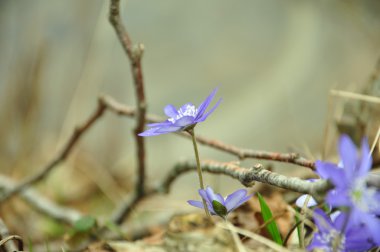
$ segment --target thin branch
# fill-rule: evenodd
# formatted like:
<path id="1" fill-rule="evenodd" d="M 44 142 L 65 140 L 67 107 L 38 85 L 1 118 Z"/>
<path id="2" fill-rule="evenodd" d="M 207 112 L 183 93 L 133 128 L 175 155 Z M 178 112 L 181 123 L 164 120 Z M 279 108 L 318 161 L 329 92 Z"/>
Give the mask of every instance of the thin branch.
<path id="1" fill-rule="evenodd" d="M 232 163 L 224 163 L 213 161 L 204 161 L 200 163 L 203 171 L 216 174 L 224 174 L 240 181 L 244 186 L 252 186 L 256 181 L 268 184 L 285 189 L 291 190 L 297 192 L 313 195 L 315 198 L 320 199 L 325 192 L 332 187 L 330 183 L 324 180 L 316 181 L 318 182 L 311 182 L 297 178 L 289 177 L 264 169 L 260 164 L 258 164 L 251 168 L 244 168 Z M 177 164 L 168 174 L 164 180 L 155 190 L 159 192 L 168 193 L 171 185 L 176 178 L 185 173 L 196 170 L 196 164 L 191 161 L 185 161 Z"/>
<path id="2" fill-rule="evenodd" d="M 28 183 L 23 182 L 17 186 L 13 185 L 5 189 L 3 194 L 11 196 L 23 190 L 46 177 L 55 166 L 66 159 L 79 139 L 104 113 L 107 109 L 118 115 L 132 117 L 136 116 L 136 110 L 120 103 L 108 96 L 100 96 L 98 102 L 98 108 L 82 126 L 77 127 L 63 149 L 42 171 L 26 180 Z M 168 192 L 171 184 L 180 174 L 193 170 L 196 164 L 187 163 L 180 163 L 171 170 L 161 185 L 154 188 L 147 189 L 144 194 L 135 194 L 128 200 L 120 204 L 113 214 L 111 219 L 116 223 L 122 223 L 128 216 L 133 208 L 142 200 L 146 197 L 157 193 Z M 307 167 L 314 166 L 313 162 L 307 160 L 299 157 L 295 154 L 289 154 L 248 150 L 241 149 L 234 146 L 225 144 L 219 141 L 197 136 L 197 139 L 200 143 L 243 158 L 257 158 L 288 162 Z M 232 163 L 202 162 L 203 169 L 207 172 L 228 175 L 241 181 L 245 186 L 255 181 L 254 177 L 239 176 L 247 172 L 247 168 L 241 168 Z M 380 176 L 376 176 L 371 174 L 368 179 L 368 184 L 379 188 Z M 147 114 L 147 122 L 158 122 L 163 120 L 161 117 Z M 265 175 L 270 173 L 274 175 L 269 177 L 268 184 L 278 185 L 269 178 L 276 177 L 276 173 L 272 173 L 266 170 L 262 172 Z M 262 168 L 252 168 L 254 172 L 251 174 L 257 174 Z M 39 204 L 34 204 L 35 200 L 29 200 L 29 203 L 39 208 Z M 279 187 L 293 190 L 288 184 Z M 183 136 L 188 137 L 188 134 L 182 133 L 178 133 Z M 257 181 L 268 183 L 259 178 Z M 29 198 L 41 198 L 40 196 L 35 197 L 33 195 Z M 307 182 L 294 178 L 297 181 Z M 21 196 L 26 197 L 24 192 Z"/>
<path id="3" fill-rule="evenodd" d="M 276 152 L 260 151 L 248 149 L 244 149 L 231 145 L 221 142 L 221 141 L 200 136 L 196 136 L 197 141 L 199 143 L 216 149 L 233 155 L 237 157 L 241 160 L 250 158 L 277 161 L 280 162 L 291 163 L 300 166 L 306 167 L 314 170 L 315 166 L 314 162 L 306 159 L 302 157 L 296 153 L 280 153 Z M 120 103 L 114 99 L 108 96 L 103 96 L 99 98 L 107 105 L 110 110 L 119 115 L 123 115 L 125 116 L 132 117 L 136 116 L 136 111 L 134 108 Z M 150 114 L 146 114 L 146 121 L 150 123 L 160 122 L 166 120 L 161 117 L 156 115 Z M 191 136 L 183 132 L 176 133 L 191 140 Z"/>
<path id="4" fill-rule="evenodd" d="M 119 224 L 123 223 L 126 218 L 130 215 L 135 206 L 139 203 L 149 195 L 152 195 L 156 193 L 156 192 L 151 191 L 148 193 L 149 190 L 145 190 L 143 195 L 135 193 L 129 198 L 125 201 L 120 204 L 119 203 L 119 207 L 115 209 L 110 218 L 111 221 L 117 224 Z"/>
<path id="5" fill-rule="evenodd" d="M 137 109 L 136 118 L 136 125 L 134 131 L 137 153 L 137 163 L 138 161 L 137 170 L 138 178 L 136 184 L 136 193 L 143 196 L 145 188 L 145 155 L 144 138 L 137 135 L 144 130 L 146 115 L 146 105 L 141 60 L 144 49 L 143 45 L 139 44 L 135 47 L 134 47 L 125 27 L 122 22 L 120 16 L 120 0 L 111 0 L 110 7 L 109 21 L 114 28 L 120 42 L 131 63 L 131 69 L 133 77 L 136 97 L 136 105 Z"/>
<path id="6" fill-rule="evenodd" d="M 105 104 L 104 104 L 99 100 L 97 109 L 85 123 L 75 129 L 72 135 L 63 148 L 54 159 L 38 172 L 27 178 L 17 186 L 10 190 L 4 192 L 0 199 L 0 203 L 5 201 L 17 193 L 34 184 L 40 181 L 46 177 L 53 169 L 55 167 L 66 159 L 71 152 L 73 148 L 80 138 L 103 114 L 106 108 Z"/>
<path id="7" fill-rule="evenodd" d="M 9 236 L 5 238 L 0 241 L 0 248 L 7 245 L 8 243 L 9 242 L 15 240 L 13 241 L 17 241 L 18 245 L 18 246 L 17 250 L 10 250 L 14 252 L 21 251 L 23 251 L 23 241 L 21 237 L 17 235 L 12 235 L 10 236 Z"/>
<path id="8" fill-rule="evenodd" d="M 306 159 L 302 157 L 296 153 L 282 153 L 274 152 L 262 151 L 247 149 L 242 149 L 233 145 L 229 145 L 217 140 L 208 139 L 204 137 L 197 137 L 197 141 L 202 144 L 207 145 L 216 149 L 227 152 L 236 156 L 241 160 L 249 158 L 268 160 L 276 161 L 295 164 L 301 166 L 310 168 L 314 170 L 315 166 L 314 162 Z"/>
<path id="9" fill-rule="evenodd" d="M 0 217 L 0 240 L 6 239 L 11 236 L 10 235 L 9 231 L 6 225 Z M 13 241 L 11 241 L 7 243 L 2 246 L 5 246 L 4 250 L 1 249 L 1 245 L 0 247 L 0 251 L 16 251 L 17 249 Z"/>
<path id="10" fill-rule="evenodd" d="M 285 189 L 291 190 L 297 192 L 313 195 L 317 200 L 321 199 L 323 195 L 332 186 L 327 181 L 323 180 L 315 182 L 311 182 L 297 178 L 287 177 L 283 175 L 266 170 L 259 164 L 251 168 L 244 168 L 239 166 L 234 163 L 225 163 L 214 161 L 202 161 L 201 164 L 202 170 L 209 173 L 226 175 L 232 178 L 239 180 L 244 186 L 251 187 L 256 181 L 268 184 Z M 165 194 L 169 193 L 172 183 L 182 175 L 189 172 L 196 171 L 197 167 L 195 161 L 185 161 L 175 165 L 173 169 L 169 171 L 161 183 L 156 186 L 146 190 L 146 194 L 142 196 L 138 196 L 135 194 L 127 201 L 121 204 L 114 212 L 111 219 L 116 223 L 122 223 L 129 215 L 134 207 L 142 200 L 149 196 L 165 193 Z"/>
<path id="11" fill-rule="evenodd" d="M 20 192 L 20 195 L 25 202 L 26 202 L 39 212 L 56 220 L 57 221 L 66 223 L 72 226 L 76 221 L 82 217 L 82 214 L 79 212 L 70 208 L 60 206 L 45 197 L 34 190 L 30 188 L 27 188 Z M 0 188 L 4 190 L 10 191 L 15 188 L 16 184 L 11 179 L 4 176 L 0 176 Z"/>

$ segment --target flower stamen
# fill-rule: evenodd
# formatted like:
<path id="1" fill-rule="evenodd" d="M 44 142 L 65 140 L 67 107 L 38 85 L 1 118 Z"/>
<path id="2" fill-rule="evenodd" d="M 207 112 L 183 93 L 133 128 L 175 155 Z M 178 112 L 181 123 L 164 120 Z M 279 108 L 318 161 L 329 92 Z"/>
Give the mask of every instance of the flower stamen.
<path id="1" fill-rule="evenodd" d="M 190 116 L 194 118 L 195 118 L 198 112 L 198 110 L 194 105 L 190 105 L 188 104 L 184 111 L 181 107 L 177 112 L 178 112 L 178 116 L 177 114 L 176 117 L 169 118 L 168 121 L 172 122 L 174 124 L 176 121 L 185 116 Z"/>

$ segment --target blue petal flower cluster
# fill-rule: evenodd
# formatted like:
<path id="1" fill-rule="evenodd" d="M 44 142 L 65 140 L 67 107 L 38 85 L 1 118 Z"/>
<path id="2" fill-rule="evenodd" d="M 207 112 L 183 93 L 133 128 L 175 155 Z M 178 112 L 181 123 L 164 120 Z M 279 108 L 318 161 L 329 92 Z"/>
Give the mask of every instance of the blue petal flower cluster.
<path id="1" fill-rule="evenodd" d="M 139 134 L 139 136 L 154 136 L 173 132 L 184 131 L 192 129 L 197 123 L 205 121 L 210 114 L 218 107 L 222 99 L 219 99 L 217 103 L 207 112 L 206 111 L 217 91 L 216 87 L 207 98 L 202 102 L 197 109 L 192 103 L 187 103 L 179 108 L 178 110 L 172 105 L 167 105 L 164 109 L 165 113 L 169 118 L 163 122 L 148 124 L 149 129 Z M 211 215 L 217 215 L 224 218 L 232 211 L 247 201 L 253 194 L 247 196 L 247 191 L 243 189 L 235 191 L 235 192 L 229 195 L 225 199 L 219 194 L 215 194 L 211 187 L 207 187 L 206 189 L 199 189 L 199 193 L 205 201 L 205 206 L 202 201 L 189 200 L 188 203 L 193 206 L 204 209 L 206 206 Z"/>
<path id="2" fill-rule="evenodd" d="M 380 192 L 375 188 L 368 186 L 366 182 L 370 170 L 372 165 L 372 159 L 368 143 L 366 139 L 362 139 L 361 154 L 358 153 L 355 145 L 348 136 L 344 135 L 340 139 L 338 148 L 340 153 L 341 161 L 338 165 L 332 163 L 320 161 L 316 162 L 317 173 L 324 179 L 328 179 L 334 186 L 334 189 L 330 190 L 326 196 L 326 202 L 334 208 L 339 208 L 345 211 L 344 226 L 341 222 L 341 218 L 337 218 L 336 222 L 328 222 L 326 217 L 318 211 L 317 212 L 328 224 L 335 228 L 329 229 L 322 227 L 316 218 L 314 218 L 319 228 L 319 233 L 314 238 L 311 244 L 315 247 L 319 244 L 317 240 L 324 240 L 320 237 L 330 236 L 333 229 L 343 233 L 340 246 L 344 249 L 338 251 L 363 251 L 367 249 L 367 244 L 380 245 L 380 219 L 376 216 L 380 215 Z M 348 244 L 356 243 L 355 249 L 349 249 Z M 363 248 L 358 245 L 363 243 Z M 356 233 L 356 235 L 349 235 L 352 233 Z"/>
<path id="3" fill-rule="evenodd" d="M 367 226 L 354 223 L 355 222 L 350 221 L 350 215 L 347 213 L 341 212 L 337 215 L 332 217 L 327 216 L 321 209 L 315 209 L 313 218 L 318 228 L 318 233 L 315 233 L 312 241 L 309 245 L 307 249 L 312 250 L 316 248 L 326 252 L 360 251 L 366 251 L 377 245 L 370 239 L 368 239 L 368 235 L 369 231 Z"/>
<path id="4" fill-rule="evenodd" d="M 219 194 L 214 192 L 211 187 L 207 186 L 205 190 L 201 189 L 198 190 L 199 194 L 206 202 L 207 206 L 209 210 L 212 215 L 217 215 L 223 218 L 225 218 L 229 213 L 237 208 L 247 201 L 253 196 L 253 194 L 247 195 L 247 190 L 243 189 L 238 190 L 224 198 Z M 204 207 L 203 202 L 194 200 L 189 200 L 188 203 L 193 206 L 203 209 Z"/>
<path id="5" fill-rule="evenodd" d="M 219 99 L 217 103 L 207 112 L 206 111 L 217 91 L 216 87 L 207 98 L 202 102 L 197 109 L 192 103 L 187 103 L 182 106 L 177 110 L 174 106 L 170 104 L 165 107 L 164 110 L 165 113 L 169 118 L 163 122 L 155 123 L 148 124 L 149 129 L 139 134 L 139 136 L 154 136 L 174 132 L 183 131 L 190 128 L 194 127 L 197 123 L 205 121 L 210 114 L 215 110 L 220 103 L 222 99 Z"/>

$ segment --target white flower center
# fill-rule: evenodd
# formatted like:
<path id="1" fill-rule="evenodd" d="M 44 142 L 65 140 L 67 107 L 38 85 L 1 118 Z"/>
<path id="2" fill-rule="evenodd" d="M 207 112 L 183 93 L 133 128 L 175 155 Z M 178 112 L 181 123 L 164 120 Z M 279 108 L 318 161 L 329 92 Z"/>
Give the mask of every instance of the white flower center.
<path id="1" fill-rule="evenodd" d="M 367 187 L 365 178 L 361 178 L 359 179 L 358 179 L 354 182 L 353 187 L 351 191 L 351 195 L 350 195 L 352 200 L 357 207 L 364 212 L 369 212 L 380 207 L 380 203 L 376 201 L 375 196 L 376 192 L 376 188 Z"/>
<path id="2" fill-rule="evenodd" d="M 345 251 L 345 236 L 340 235 L 340 234 L 337 230 L 333 229 L 328 233 L 323 233 L 316 237 L 324 246 L 323 249 L 326 251 L 334 251 L 340 252 Z"/>
<path id="3" fill-rule="evenodd" d="M 196 116 L 198 112 L 197 108 L 193 105 L 187 105 L 185 109 L 183 111 L 181 107 L 177 112 L 179 114 L 174 117 L 170 118 L 167 120 L 173 123 L 174 123 L 181 118 L 185 116 L 190 116 L 194 117 Z"/>

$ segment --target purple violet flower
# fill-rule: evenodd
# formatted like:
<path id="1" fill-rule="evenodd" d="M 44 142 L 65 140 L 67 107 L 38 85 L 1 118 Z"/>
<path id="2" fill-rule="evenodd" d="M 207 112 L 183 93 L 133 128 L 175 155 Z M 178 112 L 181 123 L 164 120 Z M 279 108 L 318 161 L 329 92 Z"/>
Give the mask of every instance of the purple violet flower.
<path id="1" fill-rule="evenodd" d="M 169 117 L 166 121 L 158 123 L 152 123 L 146 125 L 151 128 L 139 134 L 139 136 L 154 136 L 174 132 L 182 131 L 194 127 L 197 123 L 205 121 L 209 115 L 213 112 L 220 103 L 221 99 L 207 112 L 206 111 L 217 91 L 216 87 L 207 98 L 202 102 L 197 109 L 192 103 L 187 103 L 182 106 L 177 110 L 173 105 L 169 104 L 164 109 L 165 114 Z"/>
<path id="2" fill-rule="evenodd" d="M 237 208 L 247 201 L 253 196 L 253 194 L 247 195 L 247 190 L 243 189 L 238 190 L 224 198 L 220 194 L 216 194 L 211 187 L 207 186 L 206 189 L 199 189 L 198 191 L 200 195 L 206 202 L 207 206 L 209 210 L 212 215 L 217 215 L 223 218 L 225 218 L 229 213 Z M 203 202 L 194 200 L 189 200 L 188 203 L 193 206 L 203 209 L 204 207 Z"/>
<path id="3" fill-rule="evenodd" d="M 310 208 L 318 205 L 318 203 L 311 195 L 307 194 L 304 194 L 297 198 L 297 199 L 295 203 L 299 208 L 303 208 L 306 202 L 307 199 L 308 201 L 306 207 Z M 313 182 L 320 180 L 318 179 L 307 179 L 308 181 Z"/>
<path id="4" fill-rule="evenodd" d="M 299 208 L 303 208 L 306 202 L 307 199 L 308 201 L 306 207 L 310 208 L 318 205 L 318 204 L 314 198 L 310 195 L 306 194 L 304 194 L 297 198 L 297 199 L 295 203 Z"/>
<path id="5" fill-rule="evenodd" d="M 366 251 L 373 247 L 377 245 L 370 239 L 368 239 L 371 235 L 367 227 L 368 226 L 355 224 L 349 216 L 345 213 L 341 213 L 335 218 L 333 220 L 320 209 L 315 209 L 313 218 L 318 229 L 318 232 L 314 234 L 314 236 L 311 242 L 307 248 L 310 251 L 316 248 L 320 249 L 325 252 Z"/>
<path id="6" fill-rule="evenodd" d="M 380 244 L 380 219 L 375 216 L 380 214 L 380 193 L 376 188 L 367 186 L 366 180 L 372 165 L 372 160 L 368 143 L 366 139 L 362 139 L 362 154 L 358 155 L 355 145 L 348 136 L 344 135 L 340 138 L 339 145 L 339 150 L 342 163 L 338 165 L 332 163 L 319 161 L 316 162 L 317 173 L 324 179 L 329 179 L 334 186 L 334 189 L 330 190 L 326 197 L 326 201 L 333 207 L 347 207 L 350 214 L 350 219 L 358 224 L 366 224 L 377 244 Z"/>

